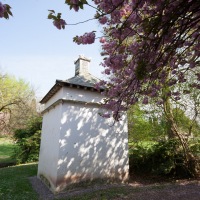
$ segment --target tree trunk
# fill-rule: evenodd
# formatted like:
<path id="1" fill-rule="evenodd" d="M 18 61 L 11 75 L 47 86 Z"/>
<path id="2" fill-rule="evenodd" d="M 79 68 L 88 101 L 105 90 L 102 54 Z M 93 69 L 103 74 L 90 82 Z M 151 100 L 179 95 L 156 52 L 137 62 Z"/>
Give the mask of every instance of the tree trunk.
<path id="1" fill-rule="evenodd" d="M 187 168 L 191 174 L 195 176 L 196 174 L 196 169 L 195 165 L 196 161 L 195 157 L 190 153 L 189 147 L 186 139 L 185 139 L 183 134 L 179 131 L 176 123 L 174 119 L 174 118 L 170 101 L 169 97 L 166 97 L 163 104 L 164 108 L 164 112 L 166 119 L 168 127 L 167 128 L 167 132 L 169 139 L 173 139 L 177 138 L 180 142 L 183 149 L 185 159 L 185 163 Z"/>
<path id="2" fill-rule="evenodd" d="M 164 103 L 163 104 L 164 108 L 164 112 L 166 120 L 167 126 L 167 134 L 169 139 L 172 139 L 177 138 L 178 128 L 175 121 L 174 122 L 174 118 L 171 105 L 169 97 L 168 97 L 164 99 Z"/>

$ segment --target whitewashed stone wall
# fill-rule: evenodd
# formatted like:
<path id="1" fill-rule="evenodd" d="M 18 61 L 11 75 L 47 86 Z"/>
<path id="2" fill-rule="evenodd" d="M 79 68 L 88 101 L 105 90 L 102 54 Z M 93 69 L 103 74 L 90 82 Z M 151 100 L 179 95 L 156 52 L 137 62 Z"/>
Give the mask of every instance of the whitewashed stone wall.
<path id="1" fill-rule="evenodd" d="M 102 101 L 103 97 L 99 93 L 90 91 L 70 88 L 63 88 L 53 97 L 54 102 L 63 99 L 63 101 L 53 107 L 48 111 L 44 113 L 43 119 L 42 136 L 38 170 L 38 177 L 48 184 L 50 188 L 53 192 L 59 192 L 71 184 L 89 180 L 103 179 L 112 181 L 115 180 L 125 182 L 128 180 L 128 173 L 129 169 L 128 164 L 128 139 L 127 120 L 125 114 L 122 121 L 113 125 L 113 120 L 102 118 L 99 114 L 99 112 L 104 111 L 95 103 Z"/>

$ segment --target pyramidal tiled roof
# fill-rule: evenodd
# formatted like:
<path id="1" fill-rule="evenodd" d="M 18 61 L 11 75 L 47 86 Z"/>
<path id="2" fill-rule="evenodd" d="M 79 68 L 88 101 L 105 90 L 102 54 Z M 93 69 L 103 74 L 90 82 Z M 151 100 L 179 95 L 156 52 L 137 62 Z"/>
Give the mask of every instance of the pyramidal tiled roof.
<path id="1" fill-rule="evenodd" d="M 82 75 L 76 75 L 73 77 L 65 81 L 69 83 L 78 85 L 83 86 L 90 87 L 94 87 L 96 83 L 97 83 L 101 80 L 97 78 L 89 73 Z"/>
<path id="2" fill-rule="evenodd" d="M 56 83 L 44 97 L 44 98 L 39 102 L 43 104 L 47 102 L 60 88 L 65 87 L 71 87 L 80 88 L 88 90 L 98 91 L 99 90 L 95 89 L 95 84 L 97 84 L 101 80 L 94 76 L 89 73 L 89 64 L 90 60 L 80 55 L 77 61 L 75 61 L 76 68 L 75 71 L 75 76 L 69 79 L 65 80 L 56 80 Z M 100 91 L 102 91 L 105 89 L 101 88 Z"/>

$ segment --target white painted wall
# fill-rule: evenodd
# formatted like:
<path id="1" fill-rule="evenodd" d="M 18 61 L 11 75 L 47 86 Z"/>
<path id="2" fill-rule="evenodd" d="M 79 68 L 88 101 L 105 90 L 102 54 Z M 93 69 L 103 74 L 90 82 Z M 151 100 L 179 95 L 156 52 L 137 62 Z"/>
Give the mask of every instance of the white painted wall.
<path id="1" fill-rule="evenodd" d="M 99 93 L 98 92 L 81 89 L 77 88 L 63 87 L 54 95 L 49 100 L 45 105 L 45 109 L 47 108 L 55 102 L 60 99 L 71 100 L 81 101 L 88 102 L 93 102 L 97 103 L 102 102 L 104 97 Z"/>
<path id="2" fill-rule="evenodd" d="M 84 108 L 82 104 L 73 104 L 65 103 L 62 108 L 62 112 L 60 136 L 59 144 L 60 146 L 59 150 L 57 190 L 61 190 L 67 186 L 67 184 L 75 183 L 86 180 L 103 179 L 110 179 L 114 180 L 127 181 L 128 177 L 128 139 L 126 118 L 123 122 L 117 123 L 113 126 L 110 119 L 103 118 L 97 113 L 101 110 L 92 106 L 86 105 Z"/>
<path id="3" fill-rule="evenodd" d="M 82 89 L 74 88 L 69 88 L 65 87 L 64 89 L 63 87 L 63 97 L 61 98 L 66 99 L 79 101 L 90 102 L 98 103 L 103 101 L 104 97 L 104 96 L 97 92 L 93 91 L 86 90 Z"/>
<path id="4" fill-rule="evenodd" d="M 99 179 L 118 180 L 124 182 L 128 180 L 128 173 L 129 169 L 128 162 L 128 139 L 127 120 L 125 114 L 123 120 L 112 126 L 113 122 L 109 119 L 102 118 L 98 113 L 104 111 L 97 105 L 67 102 L 65 102 L 58 105 L 44 114 L 43 119 L 42 138 L 39 163 L 38 172 L 38 177 L 43 176 L 52 184 L 50 189 L 54 192 L 60 192 L 68 185 L 82 181 Z M 59 98 L 88 102 L 97 102 L 102 101 L 103 97 L 99 93 L 90 91 L 70 88 L 64 88 L 51 100 L 51 104 Z"/>
<path id="5" fill-rule="evenodd" d="M 41 140 L 40 151 L 38 169 L 38 177 L 40 178 L 41 175 L 48 179 L 48 180 L 51 184 L 51 187 L 55 187 L 53 186 L 56 185 L 57 177 L 57 163 L 59 156 L 59 143 L 58 143 L 60 135 L 59 136 L 60 128 L 60 123 L 62 107 L 62 104 L 59 105 L 47 112 L 43 115 L 42 131 Z"/>

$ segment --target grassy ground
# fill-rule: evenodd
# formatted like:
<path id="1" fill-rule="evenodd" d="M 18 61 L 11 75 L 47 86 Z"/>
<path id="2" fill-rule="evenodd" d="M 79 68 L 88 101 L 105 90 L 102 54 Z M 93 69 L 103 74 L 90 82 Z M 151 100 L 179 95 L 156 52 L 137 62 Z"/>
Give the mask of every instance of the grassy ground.
<path id="1" fill-rule="evenodd" d="M 6 137 L 0 137 L 0 163 L 12 163 L 16 161 L 12 158 L 11 157 L 13 153 L 14 149 L 14 143 L 10 138 Z"/>
<path id="2" fill-rule="evenodd" d="M 39 198 L 35 191 L 33 189 L 28 178 L 32 176 L 36 176 L 37 172 L 37 165 L 35 164 L 29 164 L 25 165 L 21 165 L 3 168 L 0 168 L 0 199 L 3 200 L 38 200 Z M 102 191 L 92 192 L 88 194 L 86 194 L 75 196 L 70 198 L 64 197 L 66 198 L 54 198 L 57 199 L 64 200 L 64 199 L 85 200 L 97 199 L 100 200 L 108 199 L 112 199 L 115 197 L 121 197 L 125 195 L 127 195 L 127 190 L 123 188 L 113 188 L 108 190 Z"/>
<path id="3" fill-rule="evenodd" d="M 28 179 L 28 177 L 33 176 L 35 176 L 37 172 L 37 165 L 35 164 L 30 164 L 26 165 L 22 165 L 9 167 L 4 168 L 0 168 L 0 199 L 3 200 L 35 200 L 39 199 L 35 191 L 33 191 L 32 187 Z"/>
<path id="4" fill-rule="evenodd" d="M 166 200 L 176 199 L 189 200 L 187 199 L 195 200 L 199 199 L 200 191 L 200 183 L 196 181 L 195 183 L 187 185 L 182 183 L 178 185 L 173 184 L 168 186 L 163 184 L 147 186 L 148 187 L 138 187 L 122 186 L 115 188 L 110 188 L 102 190 L 91 191 L 86 194 L 76 194 L 73 196 L 69 197 L 69 195 L 67 194 L 63 196 L 54 196 L 54 198 L 49 198 L 56 200 L 114 200 L 131 199 L 136 200 L 141 199 L 145 200 L 154 199 L 168 199 Z M 29 180 L 29 177 L 36 176 L 37 170 L 37 164 L 27 164 L 25 165 L 21 165 L 3 168 L 0 168 L 0 200 L 38 200 L 40 199 L 37 193 L 33 189 Z M 176 195 L 176 198 L 173 196 Z"/>
<path id="5" fill-rule="evenodd" d="M 3 168 L 0 168 L 0 199 L 3 200 L 38 200 L 39 198 L 35 191 L 33 189 L 28 178 L 32 176 L 36 176 L 37 172 L 37 165 L 35 164 L 28 164 L 24 165 L 21 165 Z M 66 199 L 83 200 L 89 200 L 94 199 L 98 200 L 113 199 L 126 196 L 128 194 L 128 190 L 124 188 L 111 188 L 107 190 L 98 191 L 87 194 L 80 195 L 69 198 L 65 197 L 66 198 L 54 198 L 57 199 L 62 200 Z"/>

